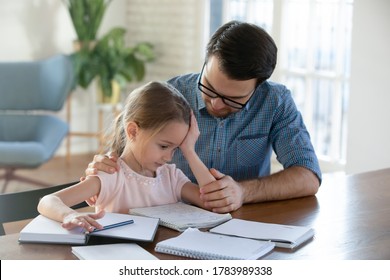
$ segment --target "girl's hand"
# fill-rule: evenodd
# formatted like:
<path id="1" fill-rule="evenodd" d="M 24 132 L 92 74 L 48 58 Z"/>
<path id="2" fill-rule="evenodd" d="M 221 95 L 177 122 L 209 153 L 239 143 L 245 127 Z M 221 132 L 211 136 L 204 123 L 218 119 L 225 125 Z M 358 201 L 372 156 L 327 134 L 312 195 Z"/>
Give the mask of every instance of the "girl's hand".
<path id="1" fill-rule="evenodd" d="M 95 220 L 101 218 L 105 215 L 104 211 L 100 211 L 100 212 L 94 214 L 82 213 L 77 212 L 67 215 L 64 219 L 62 225 L 62 227 L 69 230 L 72 229 L 76 227 L 81 227 L 85 229 L 86 231 L 91 232 L 96 228 L 97 229 L 101 229 L 104 227 Z"/>
<path id="2" fill-rule="evenodd" d="M 195 149 L 195 144 L 200 134 L 200 132 L 198 126 L 197 121 L 192 111 L 191 114 L 191 118 L 190 127 L 188 132 L 185 138 L 182 143 L 181 142 L 180 148 L 184 154 L 187 151 L 194 151 Z"/>

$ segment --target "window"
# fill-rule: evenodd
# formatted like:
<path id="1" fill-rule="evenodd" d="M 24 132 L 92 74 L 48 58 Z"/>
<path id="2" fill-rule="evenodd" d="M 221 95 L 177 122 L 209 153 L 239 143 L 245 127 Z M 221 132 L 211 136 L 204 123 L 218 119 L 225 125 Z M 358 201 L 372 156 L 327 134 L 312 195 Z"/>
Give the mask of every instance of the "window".
<path id="1" fill-rule="evenodd" d="M 279 50 L 279 56 L 277 68 L 272 78 L 286 85 L 292 92 L 295 101 L 303 116 L 317 154 L 321 160 L 336 163 L 345 163 L 346 155 L 346 131 L 349 89 L 351 32 L 352 28 L 352 8 L 353 0 L 220 0 L 218 5 L 214 6 L 214 1 L 210 1 L 210 10 L 214 17 L 210 24 L 211 33 L 224 22 L 235 19 L 254 23 L 262 27 L 270 33 L 277 43 Z M 223 10 L 218 19 L 216 9 Z"/>

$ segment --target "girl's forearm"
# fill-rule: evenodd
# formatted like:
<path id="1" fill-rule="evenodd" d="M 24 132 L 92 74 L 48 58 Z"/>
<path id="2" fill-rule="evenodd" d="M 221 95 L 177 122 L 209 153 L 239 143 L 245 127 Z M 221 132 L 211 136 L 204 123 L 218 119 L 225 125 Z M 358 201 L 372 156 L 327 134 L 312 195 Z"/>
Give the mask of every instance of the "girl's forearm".
<path id="1" fill-rule="evenodd" d="M 51 219 L 55 220 L 59 222 L 63 222 L 65 217 L 76 212 L 76 211 L 64 204 L 60 198 L 54 195 L 47 195 L 41 199 L 38 205 L 38 209 L 39 213 Z"/>
<path id="2" fill-rule="evenodd" d="M 203 186 L 208 184 L 216 180 L 207 167 L 201 160 L 195 151 L 185 151 L 183 154 L 188 162 L 191 169 L 194 175 L 197 180 L 199 186 Z"/>

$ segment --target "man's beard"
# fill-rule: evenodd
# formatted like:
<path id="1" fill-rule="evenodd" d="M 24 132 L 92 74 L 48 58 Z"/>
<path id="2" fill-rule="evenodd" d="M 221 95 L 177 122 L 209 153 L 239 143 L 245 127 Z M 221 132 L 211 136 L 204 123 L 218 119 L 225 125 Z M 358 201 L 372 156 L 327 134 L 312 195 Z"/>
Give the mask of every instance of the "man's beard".
<path id="1" fill-rule="evenodd" d="M 218 111 L 213 110 L 212 106 L 210 102 L 206 102 L 206 107 L 209 114 L 215 117 L 220 118 L 224 118 L 237 111 L 228 107 L 223 108 L 222 110 L 218 110 Z"/>

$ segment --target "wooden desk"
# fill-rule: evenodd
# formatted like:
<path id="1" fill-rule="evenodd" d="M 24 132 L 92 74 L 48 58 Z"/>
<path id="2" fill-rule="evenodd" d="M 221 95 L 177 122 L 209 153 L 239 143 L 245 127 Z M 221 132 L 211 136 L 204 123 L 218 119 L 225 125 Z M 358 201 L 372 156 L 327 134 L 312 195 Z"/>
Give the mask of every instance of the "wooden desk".
<path id="1" fill-rule="evenodd" d="M 316 232 L 315 238 L 295 250 L 276 248 L 263 259 L 352 259 L 390 259 L 390 168 L 388 169 L 348 176 L 339 175 L 325 176 L 319 192 L 316 196 L 273 202 L 246 205 L 232 213 L 232 217 L 264 222 L 310 226 L 314 228 Z M 77 259 L 72 253 L 69 245 L 18 244 L 18 233 L 0 237 L 0 259 Z M 140 245 L 161 259 L 181 259 L 175 256 L 155 253 L 154 249 L 156 242 L 178 235 L 179 233 L 166 228 L 160 227 L 153 243 L 140 243 Z"/>

